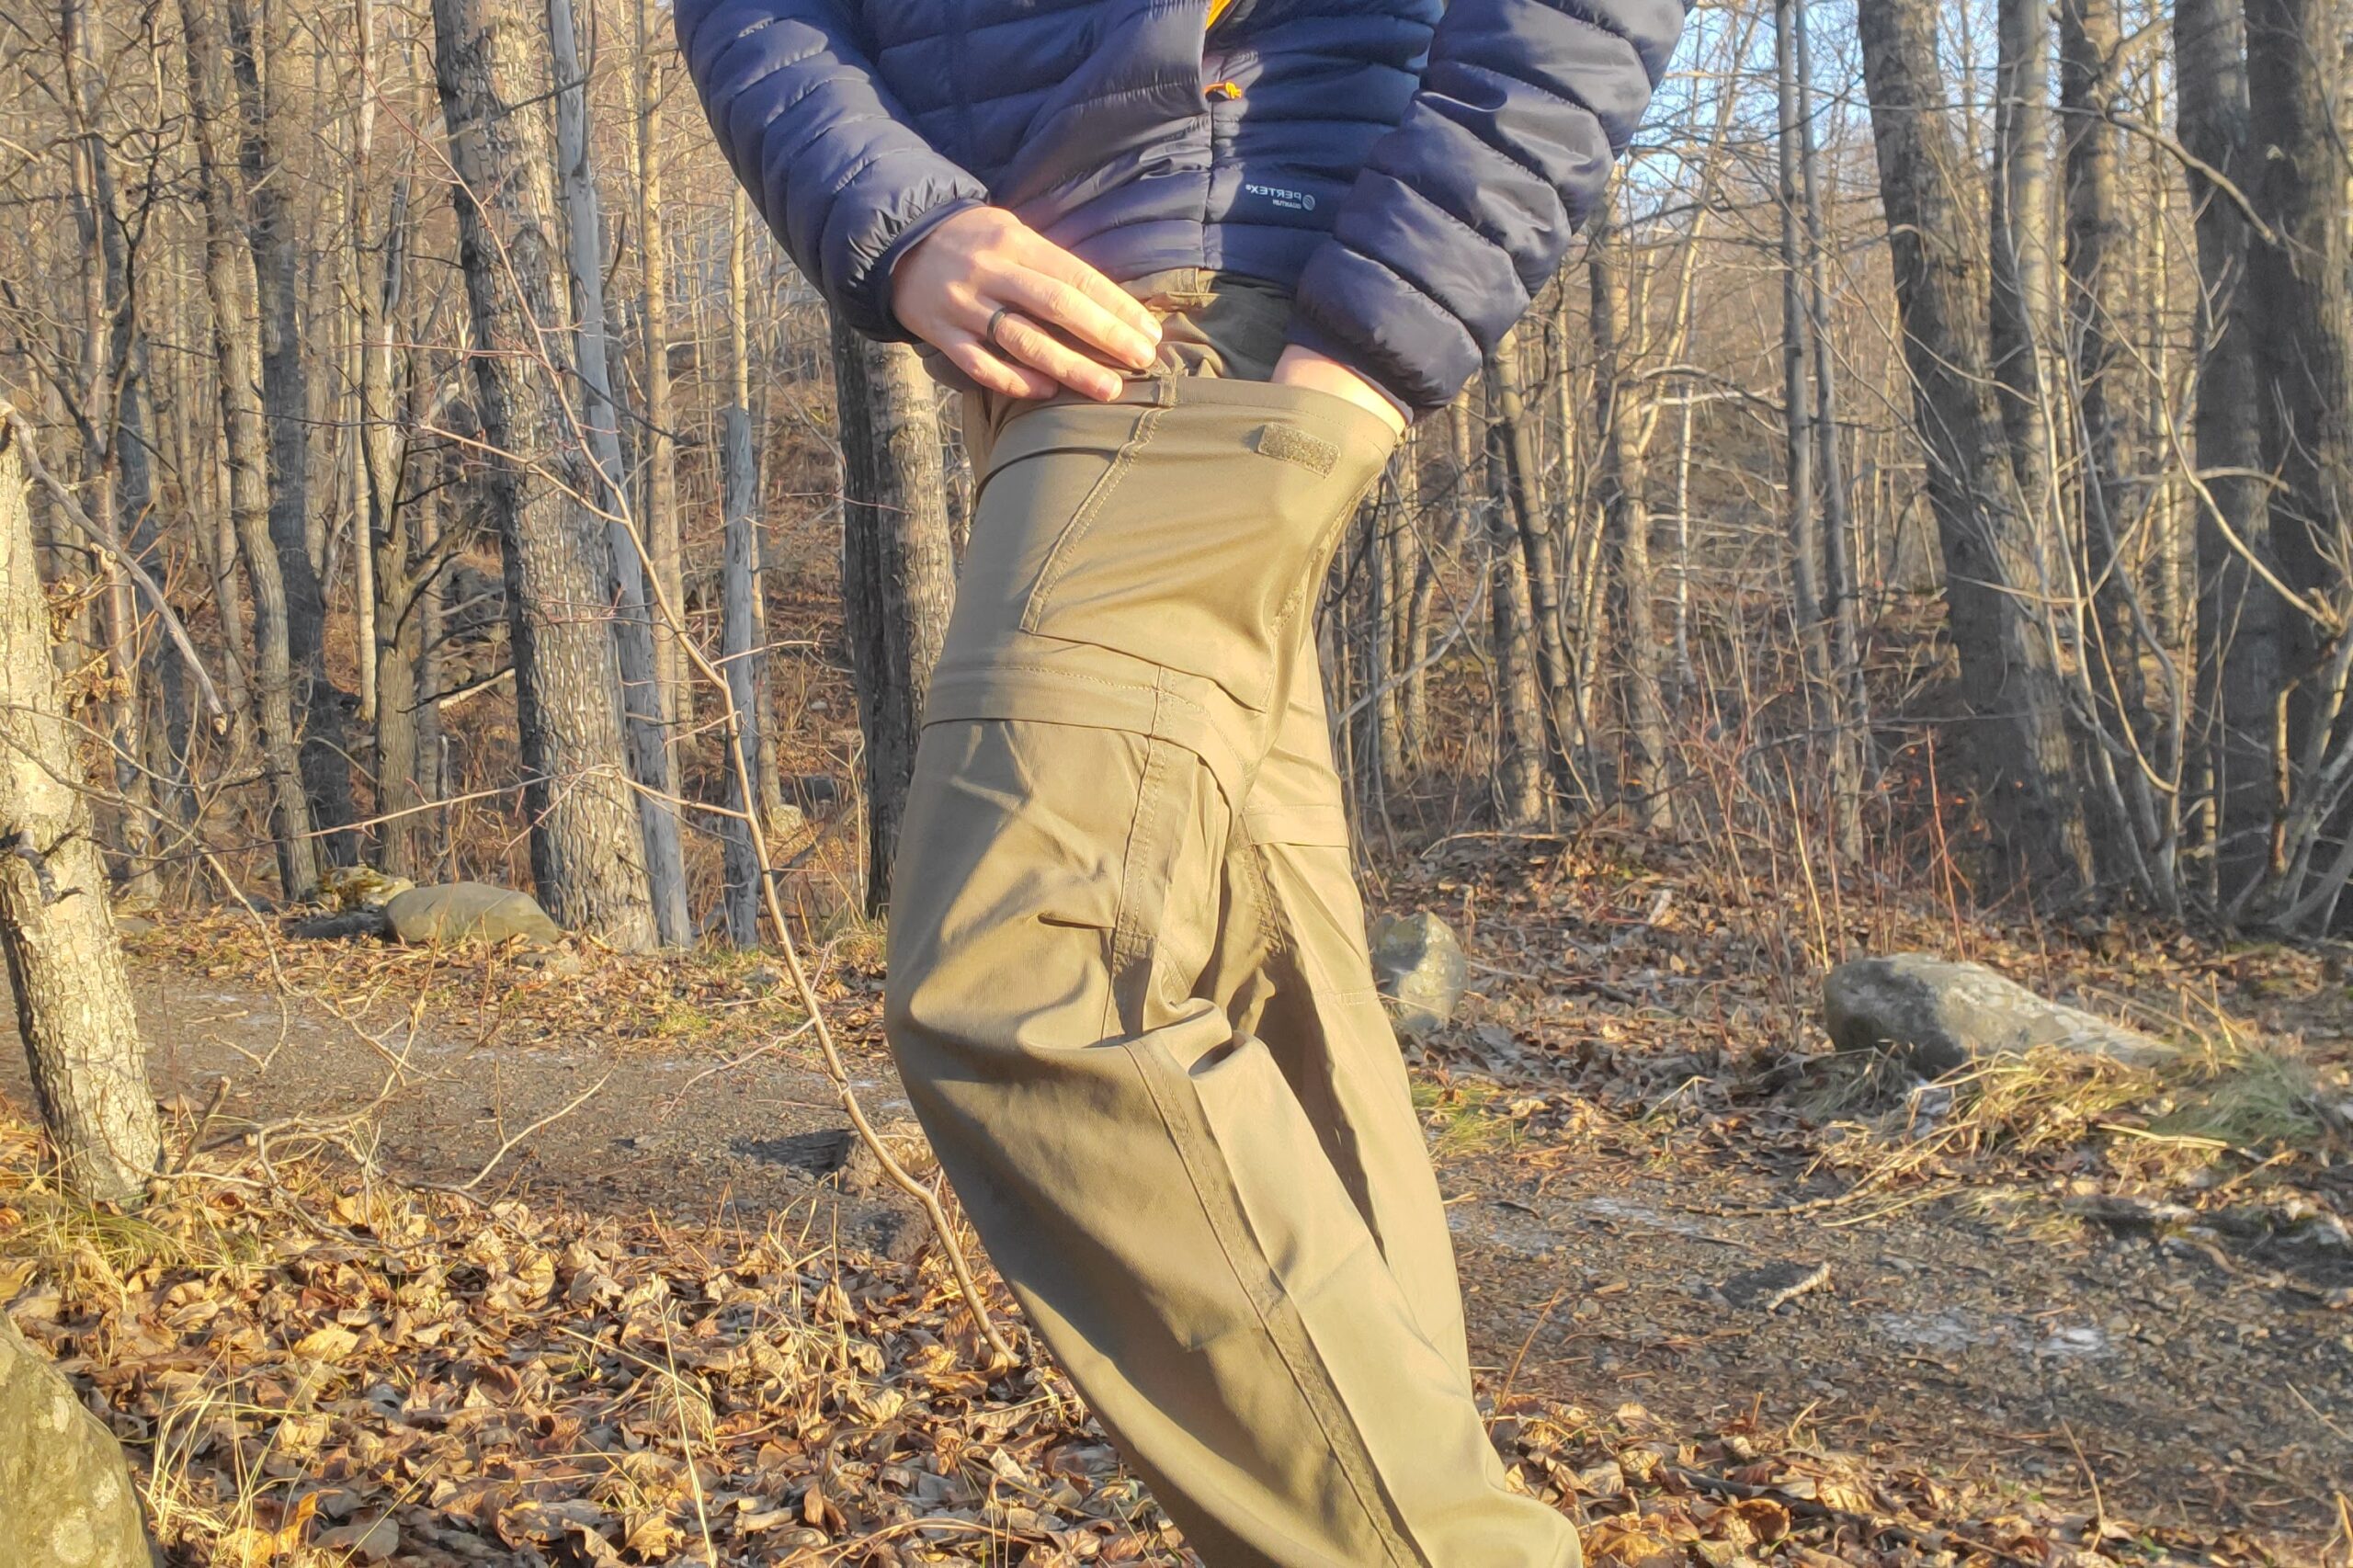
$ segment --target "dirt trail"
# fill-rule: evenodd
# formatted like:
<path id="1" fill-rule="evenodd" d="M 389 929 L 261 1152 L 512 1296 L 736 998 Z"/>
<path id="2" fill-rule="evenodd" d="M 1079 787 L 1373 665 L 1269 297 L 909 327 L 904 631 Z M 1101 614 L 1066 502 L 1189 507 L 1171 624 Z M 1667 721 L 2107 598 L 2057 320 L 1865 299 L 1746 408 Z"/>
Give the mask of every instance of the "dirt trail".
<path id="1" fill-rule="evenodd" d="M 1478 1356 L 1513 1386 L 1609 1412 L 1636 1402 L 1672 1429 L 1722 1431 L 1748 1415 L 1771 1430 L 1797 1422 L 1824 1443 L 1899 1469 L 1974 1477 L 2153 1522 L 2325 1539 L 2331 1496 L 2353 1477 L 2353 1319 L 2319 1302 L 2333 1260 L 2175 1248 L 2061 1215 L 2046 1193 L 1973 1193 L 1870 1220 L 1844 1208 L 1786 1209 L 1802 1187 L 1756 1150 L 1668 1162 L 1589 1131 L 1526 1132 L 1507 1148 L 1440 1146 Z M 476 1047 L 396 1029 L 377 1043 L 407 1053 L 415 1082 L 374 1107 L 382 1162 L 403 1175 L 439 1181 L 470 1179 L 511 1137 L 599 1087 L 577 1108 L 521 1140 L 483 1185 L 604 1212 L 758 1218 L 787 1210 L 864 1249 L 903 1253 L 925 1239 L 908 1207 L 839 1167 L 850 1150 L 829 1087 L 799 1041 L 713 1073 L 751 1041 L 679 1051 L 546 1045 Z M 273 1116 L 347 1114 L 378 1101 L 384 1061 L 343 1021 L 246 984 L 142 963 L 136 979 L 160 1096 L 201 1107 L 222 1074 L 236 1081 L 217 1127 Z M 899 1087 L 878 1051 L 857 1055 L 867 1106 L 881 1117 L 904 1114 Z M 21 1054 L 0 1050 L 0 1091 L 25 1104 Z M 2004 1197 L 2042 1207 L 2035 1224 L 2002 1219 Z M 1544 1092 L 1541 1073 L 1511 1088 Z"/>

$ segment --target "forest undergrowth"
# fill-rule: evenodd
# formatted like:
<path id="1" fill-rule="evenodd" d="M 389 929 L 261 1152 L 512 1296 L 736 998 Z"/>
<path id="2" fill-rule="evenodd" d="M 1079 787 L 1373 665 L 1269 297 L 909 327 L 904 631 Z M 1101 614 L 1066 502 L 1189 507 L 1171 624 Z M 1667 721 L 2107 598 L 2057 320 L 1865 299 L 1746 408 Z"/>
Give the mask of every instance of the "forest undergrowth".
<path id="1" fill-rule="evenodd" d="M 995 1368 L 936 1246 L 885 1259 L 844 1244 L 816 1198 L 756 1227 L 596 1210 L 497 1178 L 460 1195 L 375 1165 L 355 1124 L 285 1129 L 269 1143 L 182 1097 L 173 1146 L 192 1149 L 136 1216 L 77 1208 L 47 1185 L 21 1109 L 0 1127 L 0 1302 L 65 1365 L 130 1447 L 165 1550 L 176 1564 L 503 1563 L 1182 1563 L 1183 1545 L 1059 1376 L 1037 1361 Z M 1439 911 L 1465 934 L 1475 981 L 1461 1018 L 1420 1047 L 1416 1093 L 1443 1169 L 1480 1161 L 1542 1188 L 1598 1152 L 1659 1169 L 1744 1167 L 1772 1182 L 1777 1208 L 1848 1225 L 1926 1204 L 1977 1204 L 2012 1227 L 2123 1224 L 2241 1271 L 2271 1267 L 2308 1312 L 2353 1330 L 2353 1271 L 2279 1267 L 2268 1249 L 2344 1224 L 2353 1008 L 2336 960 L 2314 949 L 2216 946 L 2115 920 L 1979 919 L 1850 877 L 1836 926 L 1786 884 L 1782 858 L 1663 857 L 1606 832 L 1443 839 L 1396 863 L 1374 890 L 1383 905 Z M 1848 1451 L 1806 1423 L 1753 1416 L 1688 1430 L 1632 1402 L 1518 1392 L 1517 1364 L 1489 1378 L 1495 1435 L 1519 1483 L 1580 1517 L 1591 1562 L 1612 1568 L 1754 1564 L 2331 1564 L 2353 1561 L 2343 1498 L 2334 1540 L 2135 1524 L 2098 1498 Z M 651 960 L 296 941 L 245 913 L 171 919 L 130 941 L 142 967 L 324 1000 L 381 1053 L 418 1017 L 463 1019 L 479 1045 L 681 1051 L 722 1072 L 747 1049 L 790 1048 L 798 1017 L 757 954 Z M 1927 1085 L 1881 1064 L 1831 1058 L 1812 1018 L 1823 960 L 1910 946 L 1958 952 L 2198 1049 L 2165 1075 L 2022 1059 Z M 861 927 L 818 954 L 820 993 L 853 1050 L 877 1061 L 878 942 Z M 989 1309 L 1004 1324 L 1017 1314 L 992 1278 Z"/>

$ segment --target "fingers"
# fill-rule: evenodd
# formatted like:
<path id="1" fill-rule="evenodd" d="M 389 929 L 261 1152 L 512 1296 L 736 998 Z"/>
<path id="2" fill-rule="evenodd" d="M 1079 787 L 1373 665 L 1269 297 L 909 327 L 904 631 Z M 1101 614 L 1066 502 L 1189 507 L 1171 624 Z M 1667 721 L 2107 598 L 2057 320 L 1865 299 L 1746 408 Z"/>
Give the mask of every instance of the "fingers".
<path id="1" fill-rule="evenodd" d="M 1062 387 L 1102 402 L 1117 398 L 1124 382 L 1120 369 L 1149 369 L 1157 352 L 1161 328 L 1150 312 L 1095 268 L 1000 209 L 978 207 L 942 222 L 902 258 L 894 274 L 893 309 L 901 325 L 939 349 L 978 385 L 1011 397 L 1048 398 Z"/>
<path id="2" fill-rule="evenodd" d="M 1083 395 L 1108 403 L 1119 395 L 1125 381 L 1119 372 L 1070 348 L 1017 309 L 999 320 L 992 344 L 1000 353 L 1019 365 L 1028 366 Z"/>
<path id="3" fill-rule="evenodd" d="M 982 389 L 1019 400 L 1033 400 L 1050 397 L 1060 388 L 1052 377 L 1009 361 L 985 346 L 976 335 L 959 334 L 938 347 L 952 363 Z"/>
<path id="4" fill-rule="evenodd" d="M 1003 280 L 1004 301 L 1034 320 L 1056 327 L 1115 362 L 1139 371 L 1151 367 L 1160 337 L 1158 323 L 1137 301 L 1067 253 L 1060 253 L 1063 259 L 1101 284 L 1101 295 L 1089 288 L 1084 278 L 1063 277 L 1038 267 L 1024 269 Z"/>
<path id="5" fill-rule="evenodd" d="M 1032 269 L 1053 280 L 1074 289 L 1091 306 L 1099 309 L 1142 337 L 1150 349 L 1155 350 L 1162 335 L 1159 321 L 1143 304 L 1084 259 L 1033 233 L 1029 236 L 1037 254 L 1025 257 Z"/>

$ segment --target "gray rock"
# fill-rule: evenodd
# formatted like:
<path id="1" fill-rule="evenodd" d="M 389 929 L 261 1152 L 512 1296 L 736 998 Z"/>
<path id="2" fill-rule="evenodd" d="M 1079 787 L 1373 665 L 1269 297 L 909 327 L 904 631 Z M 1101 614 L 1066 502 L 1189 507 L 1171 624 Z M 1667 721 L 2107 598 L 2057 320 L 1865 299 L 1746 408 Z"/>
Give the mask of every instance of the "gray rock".
<path id="1" fill-rule="evenodd" d="M 1980 964 L 1947 961 L 1915 952 L 1850 960 L 1832 970 L 1824 983 L 1824 1020 L 1835 1047 L 1842 1052 L 1888 1049 L 1908 1057 L 1924 1075 L 1936 1076 L 1994 1058 L 2040 1047 L 2139 1067 L 2160 1067 L 2179 1054 L 2173 1046 L 2070 1006 L 2044 999 Z"/>
<path id="2" fill-rule="evenodd" d="M 1381 992 L 1395 1004 L 1397 1028 L 1405 1035 L 1418 1038 L 1451 1022 L 1468 981 L 1468 963 L 1458 937 L 1441 918 L 1423 911 L 1404 917 L 1382 914 L 1372 922 L 1370 943 L 1373 966 Z"/>
<path id="3" fill-rule="evenodd" d="M 421 887 L 400 893 L 383 907 L 392 935 L 404 943 L 419 944 L 469 940 L 498 941 L 518 937 L 536 943 L 554 944 L 563 933 L 533 899 L 525 893 L 490 884 L 472 881 Z"/>
<path id="4" fill-rule="evenodd" d="M 69 1381 L 19 1334 L 5 1312 L 0 1312 L 0 1536 L 7 1561 L 23 1568 L 150 1568 L 153 1557 L 125 1457 L 114 1436 L 83 1406 Z"/>

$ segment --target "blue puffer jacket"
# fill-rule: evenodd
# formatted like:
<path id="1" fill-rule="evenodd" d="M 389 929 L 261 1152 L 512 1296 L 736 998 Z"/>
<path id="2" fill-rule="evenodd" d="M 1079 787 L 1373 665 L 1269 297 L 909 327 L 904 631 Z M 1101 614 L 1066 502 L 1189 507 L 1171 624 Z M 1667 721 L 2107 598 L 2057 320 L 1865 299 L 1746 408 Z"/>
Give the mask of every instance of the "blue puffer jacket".
<path id="1" fill-rule="evenodd" d="M 722 149 L 799 267 L 856 327 L 898 336 L 888 294 L 892 261 L 933 223 L 976 203 L 998 202 L 1119 281 L 1175 267 L 1206 267 L 1267 278 L 1296 290 L 1290 338 L 1346 362 L 1418 410 L 1444 405 L 1551 274 L 1634 131 L 1684 24 L 1683 0 L 1235 0 L 1207 28 L 1210 0 L 675 0 L 678 39 Z"/>

